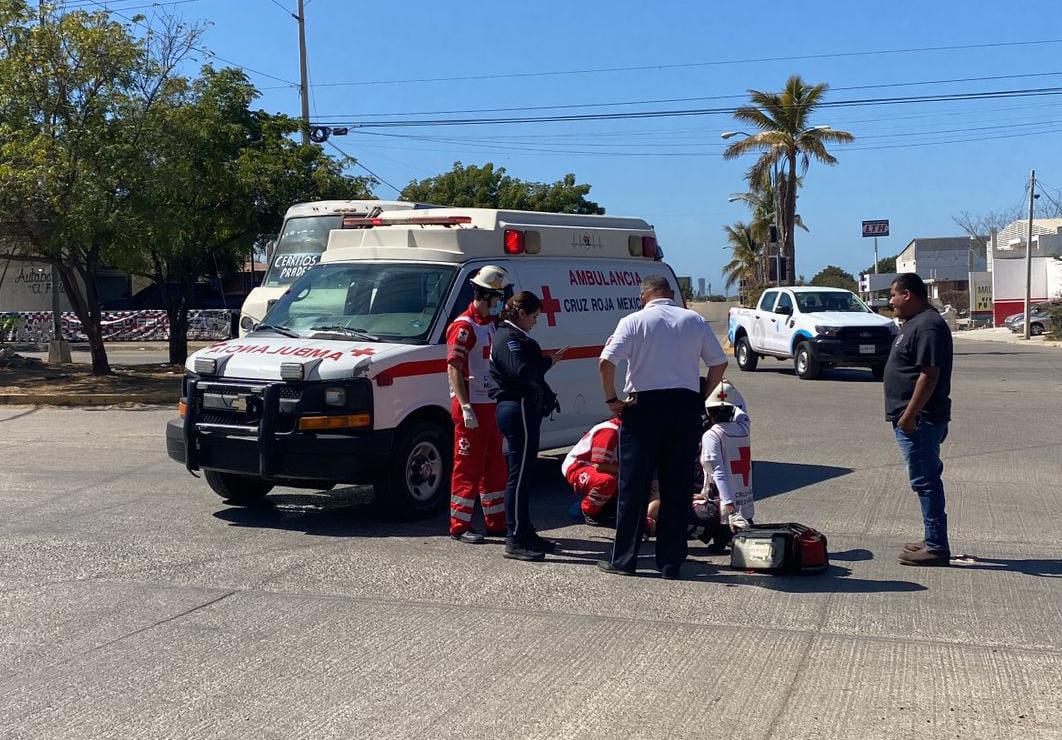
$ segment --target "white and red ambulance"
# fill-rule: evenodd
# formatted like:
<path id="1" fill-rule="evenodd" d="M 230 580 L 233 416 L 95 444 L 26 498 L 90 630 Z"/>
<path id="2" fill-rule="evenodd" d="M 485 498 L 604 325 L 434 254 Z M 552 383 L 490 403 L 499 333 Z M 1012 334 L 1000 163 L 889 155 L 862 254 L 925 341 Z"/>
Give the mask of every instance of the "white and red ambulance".
<path id="1" fill-rule="evenodd" d="M 600 351 L 621 317 L 639 308 L 640 281 L 649 274 L 664 275 L 678 293 L 676 277 L 664 261 L 652 226 L 638 218 L 450 208 L 425 211 L 387 211 L 374 218 L 346 217 L 340 229 L 331 231 L 321 262 L 294 281 L 259 324 L 245 336 L 208 347 L 189 357 L 179 418 L 167 424 L 168 454 L 192 471 L 202 470 L 216 493 L 238 504 L 257 501 L 276 485 L 323 489 L 339 483 L 375 483 L 378 501 L 399 513 L 434 511 L 447 501 L 452 455 L 452 428 L 446 371 L 445 327 L 471 303 L 470 276 L 487 263 L 503 267 L 512 279 L 511 291 L 530 290 L 543 298 L 543 310 L 533 334 L 545 351 L 571 347 L 549 377 L 562 409 L 542 424 L 542 449 L 573 445 L 589 427 L 609 416 L 601 395 L 597 364 Z"/>

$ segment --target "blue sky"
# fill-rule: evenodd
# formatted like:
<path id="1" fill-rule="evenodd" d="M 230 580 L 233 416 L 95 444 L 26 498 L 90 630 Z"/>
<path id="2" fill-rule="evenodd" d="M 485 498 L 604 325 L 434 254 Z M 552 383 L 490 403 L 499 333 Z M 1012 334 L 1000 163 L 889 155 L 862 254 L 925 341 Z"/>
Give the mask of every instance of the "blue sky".
<path id="1" fill-rule="evenodd" d="M 1057 1 L 1031 0 L 1019 3 L 913 2 L 632 2 L 444 3 L 409 0 L 394 5 L 313 0 L 306 7 L 313 118 L 367 120 L 366 115 L 516 106 L 561 105 L 740 94 L 749 88 L 778 89 L 792 72 L 834 88 L 1003 75 L 1042 75 L 1028 78 L 830 92 L 833 99 L 1062 86 L 1062 43 L 501 79 L 325 86 L 340 83 L 690 63 L 926 47 L 1062 39 L 1062 20 Z M 827 263 L 857 271 L 872 262 L 872 240 L 859 238 L 861 219 L 890 218 L 892 235 L 880 241 L 882 257 L 899 252 L 912 237 L 957 234 L 951 214 L 1002 209 L 1020 203 L 1030 167 L 1052 187 L 1062 187 L 1062 96 L 822 110 L 814 122 L 852 131 L 858 142 L 833 148 L 840 162 L 835 168 L 812 164 L 798 207 L 811 233 L 797 232 L 798 272 L 810 277 Z M 385 133 L 449 139 L 445 142 L 352 133 L 334 141 L 396 187 L 450 168 L 453 161 L 503 164 L 514 177 L 551 182 L 569 171 L 594 187 L 590 195 L 612 214 L 641 216 L 653 223 L 675 271 L 721 284 L 720 269 L 726 259 L 722 226 L 747 215 L 745 208 L 726 199 L 741 188 L 747 161 L 723 161 L 720 133 L 737 126 L 727 114 L 684 118 L 376 130 Z M 199 0 L 173 6 L 184 18 L 210 20 L 204 43 L 219 56 L 286 80 L 298 81 L 297 27 L 280 6 L 294 8 L 295 0 Z M 264 109 L 299 114 L 298 89 L 252 73 Z M 730 106 L 736 99 L 605 108 L 609 111 Z M 942 145 L 909 146 L 958 138 L 983 139 Z M 376 194 L 392 198 L 395 192 L 381 183 Z"/>

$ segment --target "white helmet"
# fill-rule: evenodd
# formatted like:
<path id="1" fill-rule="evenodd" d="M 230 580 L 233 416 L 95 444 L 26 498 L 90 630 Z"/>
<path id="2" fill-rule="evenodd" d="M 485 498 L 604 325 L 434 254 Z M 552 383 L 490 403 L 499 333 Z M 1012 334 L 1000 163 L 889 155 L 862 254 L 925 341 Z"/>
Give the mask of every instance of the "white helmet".
<path id="1" fill-rule="evenodd" d="M 470 281 L 472 284 L 485 289 L 499 292 L 503 292 L 506 286 L 511 282 L 507 272 L 503 268 L 493 265 L 486 265 L 480 269 Z"/>
<path id="2" fill-rule="evenodd" d="M 727 380 L 724 378 L 714 390 L 710 393 L 705 402 L 705 408 L 708 409 L 726 406 L 730 406 L 741 409 L 743 411 L 747 411 L 746 403 L 739 391 Z"/>

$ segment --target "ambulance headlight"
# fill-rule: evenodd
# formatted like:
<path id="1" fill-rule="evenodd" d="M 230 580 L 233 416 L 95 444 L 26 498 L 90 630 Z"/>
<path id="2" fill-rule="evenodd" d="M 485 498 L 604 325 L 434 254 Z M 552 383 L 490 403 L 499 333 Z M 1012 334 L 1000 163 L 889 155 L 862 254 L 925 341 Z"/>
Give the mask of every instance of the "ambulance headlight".
<path id="1" fill-rule="evenodd" d="M 213 358 L 199 357 L 194 360 L 194 368 L 196 373 L 200 375 L 215 375 L 217 372 L 217 360 Z"/>
<path id="2" fill-rule="evenodd" d="M 345 406 L 347 397 L 345 388 L 339 387 L 327 387 L 324 392 L 324 401 L 327 406 L 341 407 Z"/>
<path id="3" fill-rule="evenodd" d="M 282 363 L 280 369 L 281 378 L 286 381 L 300 381 L 304 379 L 304 367 L 303 363 Z"/>
<path id="4" fill-rule="evenodd" d="M 822 325 L 816 325 L 815 330 L 818 335 L 832 337 L 837 337 L 841 327 Z"/>

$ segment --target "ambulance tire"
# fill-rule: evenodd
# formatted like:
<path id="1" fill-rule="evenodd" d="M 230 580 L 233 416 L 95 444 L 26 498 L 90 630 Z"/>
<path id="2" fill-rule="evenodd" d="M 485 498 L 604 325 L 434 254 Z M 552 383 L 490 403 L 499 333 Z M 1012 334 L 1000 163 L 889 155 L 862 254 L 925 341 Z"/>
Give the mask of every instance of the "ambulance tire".
<path id="1" fill-rule="evenodd" d="M 747 336 L 742 336 L 737 341 L 735 348 L 735 355 L 738 366 L 742 371 L 755 371 L 758 363 L 759 357 L 752 349 Z"/>
<path id="2" fill-rule="evenodd" d="M 242 506 L 251 506 L 261 503 L 266 495 L 272 490 L 274 485 L 258 478 L 206 470 L 204 474 L 204 478 L 213 491 L 231 504 Z"/>
<path id="3" fill-rule="evenodd" d="M 821 365 L 815 358 L 811 346 L 808 342 L 802 342 L 797 348 L 794 359 L 794 368 L 797 376 L 802 379 L 807 380 L 813 380 L 819 377 L 821 370 Z"/>
<path id="4" fill-rule="evenodd" d="M 393 448 L 393 455 L 374 483 L 374 501 L 377 509 L 386 516 L 407 519 L 431 516 L 443 508 L 449 498 L 453 443 L 449 431 L 439 424 L 428 420 L 415 422 L 400 431 Z"/>

